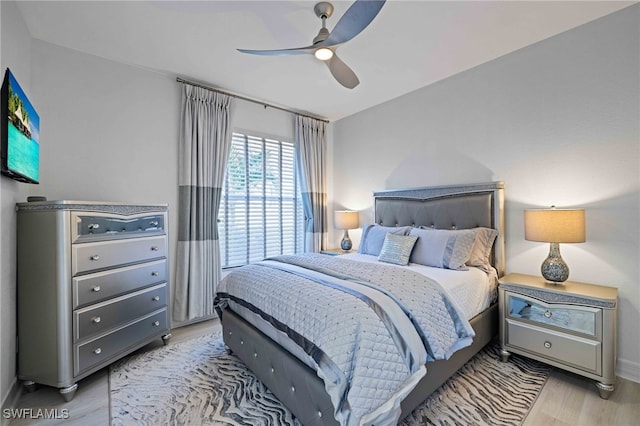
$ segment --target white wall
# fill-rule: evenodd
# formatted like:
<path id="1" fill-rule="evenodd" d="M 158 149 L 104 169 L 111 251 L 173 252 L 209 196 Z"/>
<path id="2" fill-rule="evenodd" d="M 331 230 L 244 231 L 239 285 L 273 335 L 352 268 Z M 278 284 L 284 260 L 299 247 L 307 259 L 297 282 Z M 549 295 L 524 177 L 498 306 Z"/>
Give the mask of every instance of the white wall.
<path id="1" fill-rule="evenodd" d="M 20 183 L 5 177 L 0 177 L 0 340 L 0 395 L 2 406 L 12 403 L 9 399 L 16 395 L 10 395 L 15 379 L 16 359 L 16 252 L 16 222 L 15 203 L 26 199 L 26 195 L 31 185 Z M 6 67 L 11 69 L 19 83 L 27 95 L 31 98 L 33 94 L 31 87 L 31 39 L 25 23 L 15 3 L 3 1 L 0 4 L 1 39 L 0 50 L 0 71 L 3 79 Z"/>
<path id="2" fill-rule="evenodd" d="M 33 94 L 41 119 L 41 181 L 37 193 L 53 199 L 103 200 L 107 201 L 165 203 L 175 206 L 177 201 L 176 188 L 177 175 L 176 170 L 178 123 L 180 96 L 179 88 L 175 81 L 167 76 L 92 56 L 37 40 L 32 41 Z"/>
<path id="3" fill-rule="evenodd" d="M 587 242 L 583 244 L 563 244 L 560 250 L 572 271 L 569 279 L 612 286 L 619 288 L 619 373 L 640 382 L 640 272 L 639 268 L 640 206 L 640 132 L 639 5 L 616 13 L 485 64 L 384 104 L 334 123 L 334 178 L 332 208 L 349 208 L 363 211 L 361 219 L 371 218 L 372 190 L 395 188 L 504 180 L 506 185 L 507 271 L 539 275 L 540 266 L 548 251 L 548 245 L 524 241 L 523 209 L 538 207 L 585 207 L 587 217 Z M 330 239 L 337 247 L 341 235 L 334 230 Z M 354 246 L 359 243 L 360 231 L 353 231 Z"/>
<path id="4" fill-rule="evenodd" d="M 290 113 L 273 108 L 268 107 L 266 108 L 262 105 L 236 99 L 234 102 L 234 107 L 232 117 L 232 130 L 239 132 L 247 132 L 250 134 L 267 137 L 272 137 L 276 139 L 293 142 L 294 138 L 294 116 Z"/>

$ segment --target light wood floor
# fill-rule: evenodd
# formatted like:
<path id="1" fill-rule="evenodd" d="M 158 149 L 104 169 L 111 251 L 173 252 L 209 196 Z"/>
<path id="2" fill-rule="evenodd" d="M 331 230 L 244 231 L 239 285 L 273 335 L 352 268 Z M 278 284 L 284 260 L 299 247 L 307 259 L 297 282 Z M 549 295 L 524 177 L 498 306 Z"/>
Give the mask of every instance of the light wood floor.
<path id="1" fill-rule="evenodd" d="M 553 425 L 573 426 L 592 425 L 623 426 L 640 425 L 640 384 L 624 379 L 618 379 L 616 390 L 608 401 L 601 399 L 595 386 L 590 380 L 555 369 L 525 421 L 524 426 Z M 109 400 L 108 369 L 106 368 L 80 381 L 74 400 L 65 404 L 56 389 L 44 387 L 33 393 L 24 393 L 20 399 L 17 408 L 30 409 L 34 417 L 39 409 L 57 409 L 59 414 L 63 414 L 62 409 L 68 410 L 68 418 L 55 420 L 12 419 L 10 426 L 63 424 L 70 426 L 101 426 L 109 424 Z M 169 344 L 173 344 L 219 330 L 220 326 L 218 319 L 204 322 L 172 330 L 172 338 Z M 163 345 L 159 340 L 146 346 L 140 351 L 146 351 Z"/>

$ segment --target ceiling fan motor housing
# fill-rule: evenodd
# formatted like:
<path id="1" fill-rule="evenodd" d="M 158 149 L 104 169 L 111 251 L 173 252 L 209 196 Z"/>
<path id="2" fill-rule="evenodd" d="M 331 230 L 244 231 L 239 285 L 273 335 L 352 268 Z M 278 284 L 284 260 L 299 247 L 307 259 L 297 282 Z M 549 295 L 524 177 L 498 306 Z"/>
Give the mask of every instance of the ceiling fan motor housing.
<path id="1" fill-rule="evenodd" d="M 316 15 L 320 18 L 329 18 L 332 14 L 334 9 L 332 4 L 328 2 L 318 2 L 314 7 L 314 11 Z"/>

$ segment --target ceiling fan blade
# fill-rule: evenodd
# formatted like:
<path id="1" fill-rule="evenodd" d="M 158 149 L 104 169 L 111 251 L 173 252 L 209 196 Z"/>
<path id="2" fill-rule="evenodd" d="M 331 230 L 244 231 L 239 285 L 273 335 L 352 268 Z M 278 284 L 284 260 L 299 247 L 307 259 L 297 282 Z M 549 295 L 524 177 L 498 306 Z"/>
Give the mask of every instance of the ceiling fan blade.
<path id="1" fill-rule="evenodd" d="M 268 56 L 289 55 L 308 54 L 313 52 L 318 47 L 314 46 L 306 46 L 306 47 L 283 49 L 269 50 L 257 50 L 241 49 L 237 49 L 239 52 L 244 53 L 257 55 Z"/>
<path id="2" fill-rule="evenodd" d="M 336 79 L 340 84 L 347 88 L 352 89 L 356 87 L 359 83 L 359 79 L 350 67 L 345 64 L 335 53 L 332 58 L 326 61 L 331 73 Z"/>
<path id="3" fill-rule="evenodd" d="M 321 46 L 331 46 L 343 43 L 352 39 L 365 29 L 373 20 L 377 15 L 385 3 L 385 0 L 380 1 L 356 0 L 343 15 L 332 30 L 328 38 L 320 43 L 316 44 L 316 47 Z"/>

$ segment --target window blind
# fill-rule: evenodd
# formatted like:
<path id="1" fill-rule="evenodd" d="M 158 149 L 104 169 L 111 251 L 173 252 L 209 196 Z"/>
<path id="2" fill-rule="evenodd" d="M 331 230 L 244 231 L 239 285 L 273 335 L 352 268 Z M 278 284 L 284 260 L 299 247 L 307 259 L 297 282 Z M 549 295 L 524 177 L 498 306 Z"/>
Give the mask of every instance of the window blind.
<path id="1" fill-rule="evenodd" d="M 295 166 L 295 148 L 293 143 L 237 133 L 233 133 L 231 146 L 222 194 L 218 222 L 222 267 L 226 268 L 244 265 L 275 255 L 296 253 L 303 251 L 303 210 L 299 186 Z"/>

